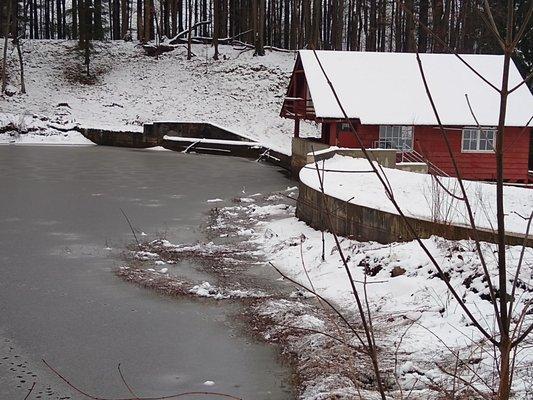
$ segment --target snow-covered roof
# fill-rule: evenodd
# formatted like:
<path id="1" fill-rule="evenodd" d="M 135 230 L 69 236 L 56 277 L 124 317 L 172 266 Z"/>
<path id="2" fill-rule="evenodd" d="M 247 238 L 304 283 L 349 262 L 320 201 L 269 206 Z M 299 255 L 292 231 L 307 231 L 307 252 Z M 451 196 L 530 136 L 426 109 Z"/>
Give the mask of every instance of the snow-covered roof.
<path id="1" fill-rule="evenodd" d="M 315 51 L 349 117 L 360 119 L 363 124 L 436 125 L 436 120 L 425 90 L 416 58 L 415 53 L 391 53 L 336 51 Z M 447 125 L 476 125 L 465 98 L 466 93 L 479 123 L 484 126 L 497 126 L 499 110 L 499 94 L 467 67 L 454 54 L 420 54 L 422 63 L 429 86 L 443 123 Z M 309 50 L 300 50 L 300 56 L 317 118 L 343 118 L 342 113 L 313 52 Z M 506 126 L 524 126 L 533 115 L 533 97 L 525 84 L 509 95 Z M 501 84 L 504 57 L 499 55 L 461 55 L 464 59 L 486 79 L 498 88 Z M 513 62 L 510 69 L 510 89 L 521 82 L 522 78 Z"/>

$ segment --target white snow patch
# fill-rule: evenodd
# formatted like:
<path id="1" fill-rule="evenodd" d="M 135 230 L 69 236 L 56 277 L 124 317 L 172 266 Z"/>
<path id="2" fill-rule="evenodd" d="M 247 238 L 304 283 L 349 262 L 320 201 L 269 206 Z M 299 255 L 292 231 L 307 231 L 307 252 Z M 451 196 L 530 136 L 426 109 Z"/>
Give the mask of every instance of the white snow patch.
<path id="1" fill-rule="evenodd" d="M 384 173 L 391 185 L 396 200 L 406 215 L 418 218 L 434 220 L 458 225 L 469 226 L 465 204 L 446 194 L 436 186 L 431 175 L 414 173 L 395 169 L 383 168 Z M 366 159 L 337 155 L 325 161 L 324 189 L 327 194 L 342 200 L 396 214 L 398 214 L 392 203 L 387 197 L 378 177 L 372 173 L 344 173 L 336 171 L 370 171 L 371 167 Z M 481 228 L 490 229 L 497 225 L 496 214 L 496 185 L 482 182 L 465 181 L 468 195 L 471 202 L 477 226 Z M 525 233 L 528 221 L 520 216 L 529 216 L 533 203 L 533 190 L 526 188 L 506 186 L 504 190 L 506 215 L 505 220 L 506 230 L 510 232 Z M 299 172 L 302 183 L 317 190 L 321 190 L 315 167 L 309 164 Z M 448 190 L 458 196 L 462 197 L 456 178 L 444 178 L 440 180 Z M 435 195 L 440 193 L 442 201 L 437 206 L 435 203 Z"/>

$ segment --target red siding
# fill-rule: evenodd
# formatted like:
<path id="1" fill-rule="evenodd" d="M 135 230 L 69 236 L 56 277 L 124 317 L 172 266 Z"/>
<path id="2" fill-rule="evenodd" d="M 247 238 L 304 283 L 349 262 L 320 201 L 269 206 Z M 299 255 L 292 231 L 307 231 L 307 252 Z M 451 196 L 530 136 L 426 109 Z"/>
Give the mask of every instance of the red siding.
<path id="1" fill-rule="evenodd" d="M 525 131 L 521 128 L 510 127 L 505 130 L 504 157 L 504 176 L 506 180 L 527 182 L 528 177 L 528 167 L 530 136 L 531 129 Z M 462 132 L 459 128 L 448 130 L 448 137 L 457 161 L 461 174 L 465 179 L 482 180 L 494 180 L 496 172 L 495 155 L 491 153 L 461 153 Z M 438 128 L 430 126 L 414 126 L 414 149 L 435 165 L 450 175 L 455 175 L 452 163 L 443 138 Z M 379 125 L 358 125 L 356 128 L 366 147 L 374 147 L 374 142 L 379 139 Z M 348 132 L 338 132 L 337 145 L 341 147 L 358 147 L 354 136 Z M 332 129 L 336 129 L 336 123 L 331 123 Z"/>
<path id="2" fill-rule="evenodd" d="M 358 122 L 354 122 L 355 127 L 365 147 L 370 148 L 374 147 L 374 142 L 378 140 L 379 132 L 378 126 L 366 125 L 362 125 Z M 350 132 L 338 132 L 338 146 L 341 147 L 351 147 L 349 148 L 359 147 L 354 135 Z"/>
<path id="3" fill-rule="evenodd" d="M 504 179 L 511 181 L 527 181 L 528 175 L 529 141 L 530 132 L 521 128 L 508 127 L 505 131 L 504 152 Z M 447 132 L 449 140 L 462 176 L 468 179 L 491 180 L 496 179 L 496 162 L 494 153 L 481 153 L 461 152 L 461 146 L 462 134 L 460 130 L 452 130 Z M 420 126 L 415 128 L 415 150 L 450 175 L 455 175 L 451 159 L 448 154 L 444 140 L 438 129 Z"/>

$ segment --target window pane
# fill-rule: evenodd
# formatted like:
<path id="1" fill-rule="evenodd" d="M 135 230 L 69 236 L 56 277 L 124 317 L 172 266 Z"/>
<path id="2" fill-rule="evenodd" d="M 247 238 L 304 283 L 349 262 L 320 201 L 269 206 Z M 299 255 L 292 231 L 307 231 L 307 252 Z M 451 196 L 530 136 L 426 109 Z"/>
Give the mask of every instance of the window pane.
<path id="1" fill-rule="evenodd" d="M 402 150 L 408 150 L 412 148 L 413 128 L 412 126 L 380 126 L 380 147 L 392 148 L 396 148 Z"/>
<path id="2" fill-rule="evenodd" d="M 464 136 L 463 141 L 463 150 L 470 150 L 470 142 L 466 136 Z"/>
<path id="3" fill-rule="evenodd" d="M 479 141 L 479 150 L 488 150 L 488 143 L 484 135 L 482 134 Z"/>

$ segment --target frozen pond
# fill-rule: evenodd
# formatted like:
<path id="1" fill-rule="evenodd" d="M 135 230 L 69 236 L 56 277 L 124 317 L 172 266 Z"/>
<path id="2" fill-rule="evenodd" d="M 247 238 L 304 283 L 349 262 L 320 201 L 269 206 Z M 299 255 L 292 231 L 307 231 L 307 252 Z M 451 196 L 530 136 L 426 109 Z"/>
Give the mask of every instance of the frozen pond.
<path id="1" fill-rule="evenodd" d="M 139 396 L 167 395 L 189 390 L 213 390 L 251 399 L 287 399 L 292 397 L 286 382 L 289 370 L 280 364 L 275 349 L 243 336 L 232 324 L 230 317 L 237 306 L 210 302 L 167 298 L 126 283 L 114 276 L 113 271 L 121 262 L 119 254 L 133 238 L 120 210 L 124 210 L 136 226 L 150 236 L 160 234 L 175 242 L 192 242 L 202 236 L 198 227 L 213 204 L 206 201 L 215 198 L 230 199 L 238 195 L 285 189 L 289 183 L 277 168 L 237 158 L 203 156 L 91 146 L 86 147 L 0 146 L 0 399 L 22 399 L 33 381 L 37 382 L 36 390 L 30 398 L 57 399 L 64 395 L 81 398 L 68 392 L 66 386 L 48 373 L 41 361 L 43 357 L 71 380 L 94 395 L 131 397 L 120 380 L 116 366 L 120 362 L 128 381 Z M 204 381 L 215 381 L 215 386 L 205 386 Z"/>

